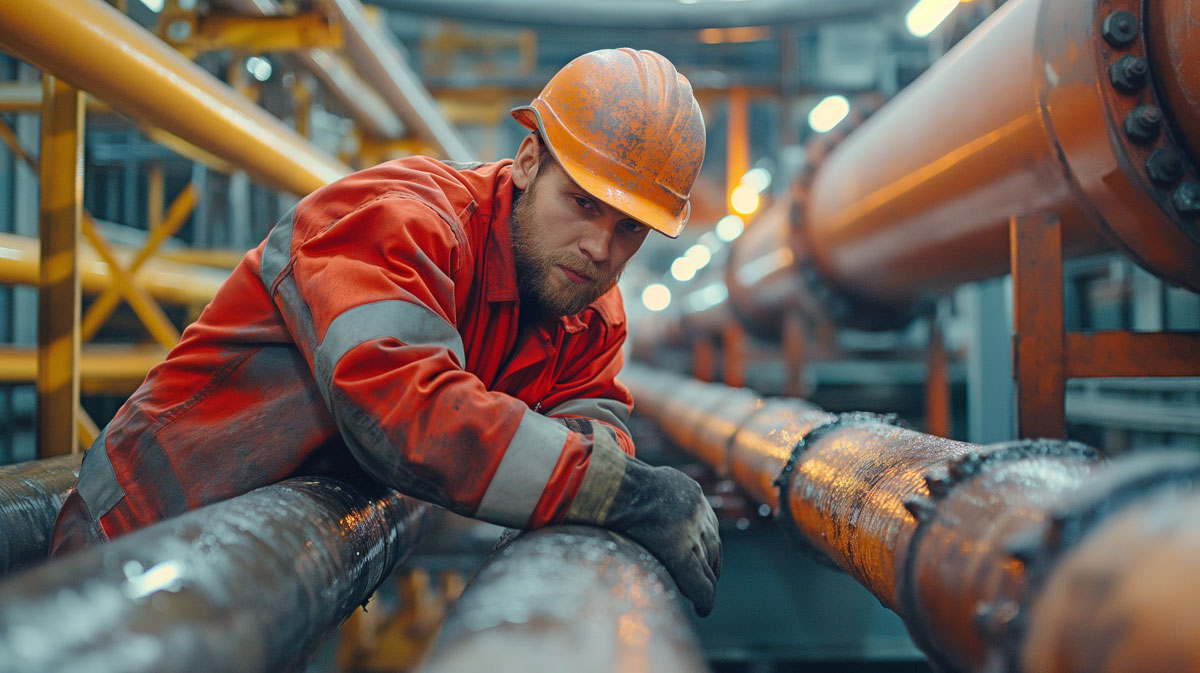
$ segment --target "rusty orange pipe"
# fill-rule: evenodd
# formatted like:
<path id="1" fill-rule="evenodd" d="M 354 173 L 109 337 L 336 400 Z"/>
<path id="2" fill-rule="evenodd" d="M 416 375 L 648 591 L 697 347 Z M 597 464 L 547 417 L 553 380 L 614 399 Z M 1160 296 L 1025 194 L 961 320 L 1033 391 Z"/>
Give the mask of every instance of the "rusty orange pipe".
<path id="1" fill-rule="evenodd" d="M 798 254 L 809 255 L 824 278 L 846 294 L 880 304 L 910 304 L 939 294 L 958 284 L 1001 274 L 1008 269 L 1007 224 L 1011 215 L 1054 213 L 1063 220 L 1063 251 L 1068 257 L 1116 248 L 1156 275 L 1193 290 L 1200 290 L 1200 212 L 1186 213 L 1175 205 L 1176 193 L 1200 188 L 1195 162 L 1183 161 L 1179 172 L 1156 184 L 1147 165 L 1153 152 L 1194 153 L 1200 82 L 1196 42 L 1183 37 L 1200 19 L 1200 2 L 1158 3 L 1145 0 L 1011 0 L 833 150 L 816 172 L 803 217 L 804 245 Z M 1113 81 L 1109 69 L 1124 58 L 1147 58 L 1166 86 L 1145 74 L 1125 93 Z M 1163 121 L 1152 139 L 1136 141 L 1125 128 L 1125 120 L 1138 106 L 1161 108 Z M 1129 12 L 1135 20 L 1129 42 L 1110 41 L 1103 23 L 1117 10 Z M 1151 6 L 1149 24 L 1141 24 L 1147 6 Z"/>
<path id="2" fill-rule="evenodd" d="M 830 414 L 796 399 L 757 400 L 750 392 L 688 379 L 663 371 L 627 366 L 621 378 L 634 394 L 637 413 L 655 422 L 674 443 L 736 481 L 775 513 L 778 522 L 817 554 L 851 575 L 904 620 L 918 645 L 945 671 L 1068 671 L 1185 670 L 1200 659 L 1200 645 L 1191 635 L 1195 621 L 1193 570 L 1200 561 L 1194 522 L 1200 503 L 1200 456 L 1174 454 L 1139 455 L 1105 463 L 1088 446 L 1056 441 L 1029 441 L 980 446 L 918 433 L 871 414 Z M 1106 642 L 1107 657 L 1095 659 L 1097 642 Z"/>
<path id="3" fill-rule="evenodd" d="M 302 196 L 348 173 L 349 168 L 317 148 L 276 118 L 236 92 L 102 0 L 27 0 L 0 3 L 0 47 L 92 94 L 136 120 L 164 130 L 242 169 L 274 188 Z"/>

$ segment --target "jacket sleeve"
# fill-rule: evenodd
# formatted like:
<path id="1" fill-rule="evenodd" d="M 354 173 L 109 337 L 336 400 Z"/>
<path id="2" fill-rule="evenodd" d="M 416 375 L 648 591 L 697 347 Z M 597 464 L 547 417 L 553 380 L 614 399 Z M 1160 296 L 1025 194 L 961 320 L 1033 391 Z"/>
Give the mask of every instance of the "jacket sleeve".
<path id="1" fill-rule="evenodd" d="M 533 411 L 517 398 L 487 390 L 478 378 L 465 370 L 464 349 L 455 324 L 456 306 L 454 277 L 466 248 L 459 223 L 418 200 L 396 196 L 376 200 L 328 225 L 316 207 L 302 203 L 296 216 L 277 225 L 263 245 L 262 279 L 314 373 L 315 380 L 352 455 L 370 474 L 392 488 L 469 516 L 509 526 L 536 527 L 560 518 L 579 489 L 578 479 L 552 479 L 553 475 L 586 473 L 593 439 Z"/>
<path id="2" fill-rule="evenodd" d="M 616 377 L 623 365 L 622 347 L 626 334 L 624 323 L 613 325 L 604 323 L 595 339 L 581 339 L 578 352 L 568 353 L 564 359 L 575 364 L 556 383 L 545 400 L 546 415 L 564 420 L 569 426 L 584 432 L 601 433 L 615 441 L 621 450 L 630 456 L 634 455 L 634 445 L 627 425 L 632 408 L 632 398 L 628 390 L 617 382 Z M 583 424 L 569 420 L 582 419 Z"/>

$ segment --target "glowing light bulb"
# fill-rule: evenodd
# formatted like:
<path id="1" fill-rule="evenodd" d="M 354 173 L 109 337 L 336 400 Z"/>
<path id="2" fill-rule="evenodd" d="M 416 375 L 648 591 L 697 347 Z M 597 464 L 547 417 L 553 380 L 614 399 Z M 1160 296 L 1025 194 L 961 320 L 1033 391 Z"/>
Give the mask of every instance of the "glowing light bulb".
<path id="1" fill-rule="evenodd" d="M 833 95 L 823 99 L 809 112 L 808 121 L 811 128 L 818 133 L 823 133 L 831 130 L 849 114 L 849 102 L 845 96 Z"/>
<path id="2" fill-rule="evenodd" d="M 646 308 L 652 311 L 661 311 L 668 307 L 671 301 L 671 291 L 664 285 L 659 283 L 655 283 L 648 286 L 643 290 L 641 298 L 643 303 Z"/>

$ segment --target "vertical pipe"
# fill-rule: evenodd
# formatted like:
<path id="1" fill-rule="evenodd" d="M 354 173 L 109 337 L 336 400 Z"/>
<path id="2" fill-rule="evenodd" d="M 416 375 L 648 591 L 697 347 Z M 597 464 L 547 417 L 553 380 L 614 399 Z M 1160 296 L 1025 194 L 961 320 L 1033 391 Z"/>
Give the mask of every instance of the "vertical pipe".
<path id="1" fill-rule="evenodd" d="M 931 434 L 941 436 L 949 436 L 951 427 L 949 368 L 948 355 L 941 327 L 935 318 L 930 318 L 929 323 L 930 332 L 927 357 L 925 389 L 925 431 Z"/>
<path id="2" fill-rule="evenodd" d="M 40 249 L 38 308 L 39 360 L 37 387 L 37 455 L 42 458 L 71 453 L 77 449 L 78 437 L 73 415 L 79 394 L 78 362 L 80 343 L 79 317 L 80 307 L 80 285 L 77 249 L 81 230 L 83 170 L 83 96 L 76 88 L 48 74 L 44 79 L 41 152 Z"/>
<path id="3" fill-rule="evenodd" d="M 699 644 L 681 610 L 674 585 L 660 564 L 640 546 L 613 532 L 593 527 L 563 526 L 524 533 L 499 546 L 465 590 L 454 610 L 448 617 L 423 673 L 485 670 L 494 673 L 563 670 L 587 672 L 650 671 L 674 673 L 705 671 Z"/>

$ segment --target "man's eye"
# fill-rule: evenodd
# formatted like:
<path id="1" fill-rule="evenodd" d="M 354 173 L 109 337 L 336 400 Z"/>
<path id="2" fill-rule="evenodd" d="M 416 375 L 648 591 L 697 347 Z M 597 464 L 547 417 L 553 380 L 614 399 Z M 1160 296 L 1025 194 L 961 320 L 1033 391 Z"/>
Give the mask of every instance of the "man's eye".
<path id="1" fill-rule="evenodd" d="M 640 234 L 646 230 L 646 225 L 632 220 L 623 220 L 620 224 L 629 234 Z"/>
<path id="2" fill-rule="evenodd" d="M 595 207 L 593 203 L 590 199 L 585 198 L 576 196 L 574 200 L 577 206 L 581 209 L 587 211 L 592 211 Z"/>

